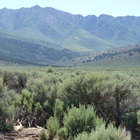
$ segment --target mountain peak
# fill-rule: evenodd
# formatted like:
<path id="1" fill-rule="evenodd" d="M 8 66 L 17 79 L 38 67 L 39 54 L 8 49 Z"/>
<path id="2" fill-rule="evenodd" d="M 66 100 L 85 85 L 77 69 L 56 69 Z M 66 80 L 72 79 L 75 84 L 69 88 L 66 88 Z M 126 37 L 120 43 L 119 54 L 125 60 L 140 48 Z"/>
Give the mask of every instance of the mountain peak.
<path id="1" fill-rule="evenodd" d="M 42 8 L 38 5 L 36 5 L 34 6 L 32 7 L 36 9 Z"/>

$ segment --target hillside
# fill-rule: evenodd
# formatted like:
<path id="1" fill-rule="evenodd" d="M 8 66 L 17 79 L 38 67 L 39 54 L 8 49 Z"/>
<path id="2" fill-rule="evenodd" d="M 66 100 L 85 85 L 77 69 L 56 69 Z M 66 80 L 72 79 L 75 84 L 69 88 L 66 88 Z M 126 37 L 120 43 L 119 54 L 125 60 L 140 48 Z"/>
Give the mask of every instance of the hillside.
<path id="1" fill-rule="evenodd" d="M 107 15 L 100 15 L 99 17 L 91 16 L 87 16 L 85 21 L 83 21 L 82 25 L 81 25 L 84 29 L 88 31 L 92 34 L 100 38 L 116 45 L 123 46 L 139 44 L 140 42 L 139 37 L 140 39 L 140 17 L 129 16 L 121 17 L 115 17 Z"/>
<path id="2" fill-rule="evenodd" d="M 84 17 L 80 15 L 75 15 L 48 7 L 42 8 L 38 6 L 35 6 L 30 8 L 23 8 L 15 10 L 5 8 L 0 10 L 0 29 L 15 35 L 21 38 L 23 37 L 29 39 L 36 40 L 36 42 L 44 42 L 42 43 L 50 42 L 51 44 L 55 44 L 64 48 L 70 49 L 76 51 L 94 53 L 102 51 L 109 49 L 116 48 L 123 46 L 139 44 L 140 42 L 139 37 L 140 39 L 140 18 L 131 16 L 121 17 L 115 17 L 107 15 L 101 15 L 98 17 L 91 15 Z"/>
<path id="3" fill-rule="evenodd" d="M 85 66 L 96 67 L 115 67 L 120 66 L 118 67 L 133 66 L 140 66 L 140 45 L 132 45 L 134 46 L 120 47 L 122 48 L 113 49 L 97 53 L 73 59 L 63 63 L 63 65 L 73 65 L 82 66 L 87 67 Z"/>
<path id="4" fill-rule="evenodd" d="M 58 62 L 62 62 L 71 59 L 75 57 L 80 56 L 79 54 L 71 51 L 67 49 L 64 49 L 58 46 L 55 47 L 55 45 L 49 43 L 45 45 L 38 44 L 22 40 L 16 39 L 15 36 L 2 32 L 0 32 L 0 61 L 11 63 L 23 64 L 34 65 L 46 65 L 55 64 Z M 60 48 L 58 49 L 53 49 L 55 48 Z"/>

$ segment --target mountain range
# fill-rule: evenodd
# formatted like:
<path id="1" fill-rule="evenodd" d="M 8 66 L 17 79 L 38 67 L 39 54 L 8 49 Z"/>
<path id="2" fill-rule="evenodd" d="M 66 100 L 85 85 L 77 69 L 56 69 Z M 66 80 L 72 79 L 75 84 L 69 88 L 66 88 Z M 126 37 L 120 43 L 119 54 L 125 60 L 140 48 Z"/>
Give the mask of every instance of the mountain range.
<path id="1" fill-rule="evenodd" d="M 37 5 L 30 8 L 21 8 L 16 10 L 4 8 L 0 10 L 0 49 L 1 47 L 0 54 L 10 57 L 14 57 L 14 59 L 18 59 L 30 62 L 37 63 L 45 64 L 56 63 L 59 61 L 63 61 L 71 59 L 78 57 L 82 54 L 88 53 L 89 54 L 96 53 L 107 50 L 112 49 L 118 48 L 124 46 L 140 44 L 140 17 L 130 16 L 118 17 L 114 17 L 110 15 L 101 15 L 98 17 L 94 15 L 83 16 L 81 15 L 75 15 L 49 7 L 43 8 Z"/>
<path id="2" fill-rule="evenodd" d="M 13 34 L 17 36 L 29 38 L 43 41 L 52 43 L 63 47 L 69 49 L 76 51 L 88 51 L 97 52 L 102 51 L 107 49 L 116 48 L 122 46 L 138 44 L 140 43 L 140 17 L 129 16 L 123 17 L 115 17 L 108 15 L 100 15 L 98 18 L 94 15 L 89 15 L 85 17 L 81 15 L 75 15 L 48 7 L 42 8 L 37 5 L 30 8 L 23 8 L 15 10 L 11 9 L 7 9 L 5 8 L 0 10 L 0 30 Z"/>

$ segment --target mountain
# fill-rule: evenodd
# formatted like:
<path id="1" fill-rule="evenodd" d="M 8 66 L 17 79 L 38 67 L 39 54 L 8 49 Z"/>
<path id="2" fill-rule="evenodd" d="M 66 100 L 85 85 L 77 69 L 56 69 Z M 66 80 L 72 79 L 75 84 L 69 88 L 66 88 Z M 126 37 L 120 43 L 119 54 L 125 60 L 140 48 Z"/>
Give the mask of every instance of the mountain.
<path id="1" fill-rule="evenodd" d="M 97 20 L 96 23 L 96 28 L 95 26 L 88 29 L 86 29 L 86 25 L 84 28 L 94 35 L 95 35 L 100 38 L 110 42 L 114 44 L 122 46 L 138 44 L 140 43 L 140 17 L 129 16 L 123 17 L 116 17 L 105 15 L 100 15 Z"/>
<path id="2" fill-rule="evenodd" d="M 118 53 L 112 53 L 112 49 L 130 45 L 140 44 L 140 17 L 131 16 L 119 17 L 115 17 L 108 15 L 101 15 L 98 17 L 94 15 L 89 15 L 85 17 L 81 15 L 75 15 L 49 7 L 43 8 L 37 5 L 30 8 L 21 8 L 16 10 L 4 8 L 0 10 L 0 58 L 2 61 L 11 62 L 12 59 L 16 63 L 28 63 L 45 65 L 52 64 L 63 64 L 64 61 L 68 62 L 72 62 L 76 65 L 81 63 L 82 64 L 89 62 L 92 63 L 93 59 L 86 58 L 87 56 L 83 57 L 79 62 L 79 58 L 75 59 L 76 57 L 80 57 L 80 54 L 96 54 L 95 60 L 104 61 L 104 65 L 106 63 L 105 60 L 107 59 L 117 60 L 117 58 L 120 54 Z M 122 55 L 130 53 L 125 53 L 126 50 L 130 50 L 125 48 L 124 52 L 121 50 Z M 128 59 L 134 57 L 134 60 L 136 55 L 131 56 L 127 55 Z M 89 58 L 93 58 L 93 56 L 88 56 Z M 125 55 L 121 57 L 127 58 Z M 109 48 L 111 51 L 108 52 Z M 107 54 L 105 50 L 107 50 Z M 117 52 L 117 50 L 114 51 Z"/>
<path id="3" fill-rule="evenodd" d="M 53 44 L 47 43 L 47 41 L 45 45 L 41 44 L 34 43 L 30 40 L 26 41 L 24 41 L 25 39 L 24 38 L 20 39 L 10 34 L 5 33 L 0 31 L 0 60 L 7 62 L 14 63 L 22 64 L 35 65 L 46 65 L 57 64 L 58 62 L 62 62 L 68 60 L 69 60 L 78 56 L 80 56 L 79 54 L 67 49 L 62 48 Z M 58 49 L 55 49 L 56 48 Z"/>
<path id="4" fill-rule="evenodd" d="M 98 18 L 94 15 L 89 15 L 85 17 L 81 15 L 75 15 L 55 9 L 50 7 L 42 8 L 36 5 L 36 6 L 29 8 L 23 8 L 15 10 L 11 9 L 5 9 L 7 8 L 0 9 L 0 29 L 7 32 L 19 37 L 29 38 L 33 40 L 44 42 L 50 42 L 51 44 L 55 44 L 64 48 L 70 49 L 76 51 L 83 51 L 83 52 L 87 51 L 91 53 L 94 52 L 94 53 L 108 49 L 116 48 L 122 46 L 138 44 L 140 43 L 140 17 L 129 16 L 123 17 L 115 17 L 107 15 L 100 15 Z"/>
<path id="5" fill-rule="evenodd" d="M 138 45 L 129 46 L 125 47 L 122 47 L 115 49 L 108 50 L 101 52 L 84 56 L 83 57 L 79 57 L 65 62 L 61 63 L 61 65 L 68 66 L 76 66 L 93 67 L 127 67 L 135 67 L 140 66 L 140 44 Z"/>

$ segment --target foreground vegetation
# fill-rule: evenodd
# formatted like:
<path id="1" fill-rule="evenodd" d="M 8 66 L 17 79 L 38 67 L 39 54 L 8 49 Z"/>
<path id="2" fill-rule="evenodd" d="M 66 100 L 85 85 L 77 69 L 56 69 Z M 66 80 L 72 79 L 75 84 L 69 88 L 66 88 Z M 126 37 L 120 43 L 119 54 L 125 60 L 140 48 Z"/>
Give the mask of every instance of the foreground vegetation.
<path id="1" fill-rule="evenodd" d="M 136 129 L 140 130 L 140 81 L 139 72 L 140 68 L 54 68 L 50 67 L 46 68 L 12 68 L 8 67 L 6 68 L 1 68 L 0 72 L 0 129 L 2 130 L 13 127 L 13 125 L 20 121 L 24 127 L 29 127 L 38 125 L 48 129 L 50 139 L 56 136 L 60 139 L 88 140 L 93 139 L 99 140 L 104 138 L 110 140 L 127 140 L 131 139 L 131 134 L 130 132 Z M 39 134 L 47 139 L 43 131 Z"/>

